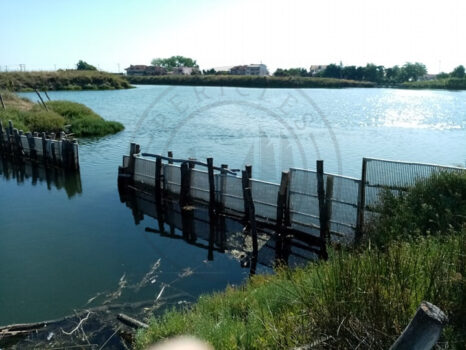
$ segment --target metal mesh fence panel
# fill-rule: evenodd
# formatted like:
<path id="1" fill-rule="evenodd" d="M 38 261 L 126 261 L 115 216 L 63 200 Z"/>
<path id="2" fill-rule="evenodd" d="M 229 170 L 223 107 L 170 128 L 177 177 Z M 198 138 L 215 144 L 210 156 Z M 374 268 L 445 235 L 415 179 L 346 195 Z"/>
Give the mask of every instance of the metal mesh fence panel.
<path id="1" fill-rule="evenodd" d="M 234 210 L 238 212 L 244 212 L 244 205 L 242 185 L 242 179 L 239 177 L 228 175 L 224 177 L 224 182 L 223 203 L 225 208 Z"/>
<path id="2" fill-rule="evenodd" d="M 325 177 L 331 175 L 334 181 L 333 188 L 333 194 L 331 198 L 332 205 L 331 228 L 332 233 L 343 236 L 345 240 L 352 240 L 354 237 L 357 221 L 358 193 L 359 195 L 360 180 L 354 178 L 331 174 L 327 174 Z"/>
<path id="3" fill-rule="evenodd" d="M 319 227 L 319 205 L 317 193 L 317 181 L 316 172 L 312 171 L 292 168 L 290 172 L 289 197 L 290 219 L 292 226 L 301 225 L 315 227 Z"/>
<path id="4" fill-rule="evenodd" d="M 151 160 L 140 158 L 135 158 L 134 181 L 138 182 L 142 184 L 147 184 L 154 185 L 155 181 L 155 162 Z"/>
<path id="5" fill-rule="evenodd" d="M 201 201 L 209 202 L 209 183 L 208 172 L 200 170 L 195 169 L 191 169 L 191 181 L 190 194 L 193 199 L 203 200 Z"/>
<path id="6" fill-rule="evenodd" d="M 273 183 L 250 179 L 251 191 L 255 209 L 255 214 L 260 217 L 269 219 L 276 220 L 277 206 L 277 198 L 279 189 L 279 185 Z"/>
<path id="7" fill-rule="evenodd" d="M 290 169 L 291 174 L 289 195 L 290 213 L 290 218 L 293 226 L 308 226 L 316 228 L 320 228 L 319 213 L 319 203 L 317 189 L 317 172 L 308 170 L 296 169 Z M 357 218 L 357 207 L 360 182 L 358 179 L 337 175 L 329 174 L 323 174 L 324 186 L 326 186 L 328 176 L 330 175 L 334 178 L 333 193 L 331 200 L 332 204 L 331 228 L 331 233 L 338 236 L 342 236 L 346 239 L 352 239 L 355 233 Z"/>
<path id="8" fill-rule="evenodd" d="M 414 163 L 365 158 L 366 164 L 365 201 L 366 207 L 369 211 L 373 210 L 379 199 L 380 195 L 385 188 L 395 192 L 404 191 L 417 182 L 427 178 L 435 173 L 444 172 L 461 172 L 466 170 L 462 168 L 451 167 L 428 164 Z"/>
<path id="9" fill-rule="evenodd" d="M 164 164 L 163 166 L 164 184 L 164 188 L 168 191 L 172 193 L 178 194 L 180 193 L 181 185 L 181 174 L 180 167 L 175 165 L 169 164 Z"/>

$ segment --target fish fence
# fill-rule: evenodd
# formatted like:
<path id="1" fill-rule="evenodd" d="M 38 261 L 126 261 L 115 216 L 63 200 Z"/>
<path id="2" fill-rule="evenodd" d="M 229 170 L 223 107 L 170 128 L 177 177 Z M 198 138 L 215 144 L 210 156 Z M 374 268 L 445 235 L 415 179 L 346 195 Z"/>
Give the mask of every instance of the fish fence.
<path id="1" fill-rule="evenodd" d="M 233 170 L 224 165 L 217 167 L 213 166 L 213 160 L 209 158 L 206 164 L 192 159 L 176 159 L 172 157 L 142 153 L 138 145 L 131 144 L 130 156 L 123 156 L 123 165 L 120 169 L 119 180 L 154 188 L 156 196 L 174 195 L 179 198 L 181 206 L 187 205 L 192 202 L 202 202 L 219 212 L 242 216 L 249 220 L 252 212 L 256 221 L 267 224 L 279 231 L 303 232 L 318 237 L 324 242 L 333 241 L 350 242 L 359 239 L 363 231 L 365 219 L 377 214 L 377 203 L 383 190 L 405 191 L 417 182 L 439 172 L 463 172 L 463 168 L 365 158 L 362 162 L 361 179 L 327 173 L 323 169 L 323 161 L 317 161 L 316 170 L 297 169 L 293 168 L 283 172 L 280 183 L 265 182 L 252 177 L 252 169 L 249 165 L 239 175 L 239 170 Z"/>
<path id="2" fill-rule="evenodd" d="M 54 133 L 47 134 L 43 132 L 40 134 L 36 132 L 24 134 L 21 130 L 14 128 L 10 120 L 8 127 L 4 128 L 0 120 L 0 155 L 20 160 L 24 159 L 33 160 L 40 160 L 47 164 L 57 166 L 66 169 L 75 170 L 79 169 L 79 163 L 78 144 L 76 140 L 71 140 L 67 138 L 64 131 L 57 135 Z"/>

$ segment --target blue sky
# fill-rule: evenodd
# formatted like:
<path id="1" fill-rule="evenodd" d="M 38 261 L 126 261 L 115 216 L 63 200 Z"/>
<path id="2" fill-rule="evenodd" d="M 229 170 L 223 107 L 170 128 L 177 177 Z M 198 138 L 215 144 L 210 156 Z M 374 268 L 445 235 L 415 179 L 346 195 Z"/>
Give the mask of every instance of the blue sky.
<path id="1" fill-rule="evenodd" d="M 2 38 L 0 49 L 0 69 L 18 69 L 20 64 L 25 64 L 27 70 L 50 70 L 55 68 L 72 68 L 80 58 L 107 71 L 121 71 L 130 64 L 149 64 L 152 58 L 182 55 L 194 58 L 203 69 L 222 66 L 264 62 L 272 71 L 278 67 L 308 67 L 312 64 L 337 63 L 363 65 L 369 62 L 389 66 L 410 61 L 419 61 L 426 64 L 430 72 L 450 71 L 459 64 L 466 64 L 466 23 L 463 19 L 466 9 L 466 2 L 458 0 L 429 1 L 407 0 L 378 1 L 370 0 L 332 0 L 328 1 L 294 0 L 218 0 L 164 1 L 152 0 L 118 1 L 74 0 L 60 1 L 0 0 L 0 31 Z"/>

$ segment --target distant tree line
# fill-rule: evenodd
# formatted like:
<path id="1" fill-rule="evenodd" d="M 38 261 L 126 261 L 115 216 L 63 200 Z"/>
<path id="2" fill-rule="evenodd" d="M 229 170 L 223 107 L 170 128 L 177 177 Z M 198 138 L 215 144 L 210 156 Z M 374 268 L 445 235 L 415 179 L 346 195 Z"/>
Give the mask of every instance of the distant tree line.
<path id="1" fill-rule="evenodd" d="M 408 62 L 401 66 L 396 65 L 388 68 L 381 65 L 377 65 L 370 63 L 365 66 L 344 66 L 341 64 L 329 64 L 322 70 L 316 73 L 309 72 L 304 68 L 294 68 L 286 69 L 278 68 L 273 75 L 279 77 L 310 77 L 308 76 L 318 77 L 342 79 L 374 82 L 378 84 L 395 84 L 407 82 L 414 82 L 422 79 L 427 74 L 427 70 L 424 64 L 418 62 L 414 63 Z M 465 78 L 465 68 L 461 65 L 454 69 L 451 73 L 441 73 L 436 76 L 437 79 L 454 78 Z"/>

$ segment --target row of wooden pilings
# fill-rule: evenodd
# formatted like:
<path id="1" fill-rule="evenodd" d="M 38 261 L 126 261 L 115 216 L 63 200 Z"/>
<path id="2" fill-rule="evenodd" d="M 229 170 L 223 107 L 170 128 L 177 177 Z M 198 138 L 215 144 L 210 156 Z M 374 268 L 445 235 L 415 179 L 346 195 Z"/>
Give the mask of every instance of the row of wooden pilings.
<path id="1" fill-rule="evenodd" d="M 47 134 L 43 132 L 39 134 L 38 132 L 24 134 L 22 130 L 15 129 L 11 121 L 8 122 L 8 126 L 5 129 L 0 119 L 0 155 L 10 157 L 14 160 L 20 160 L 27 159 L 35 161 L 41 161 L 48 165 L 58 166 L 70 170 L 79 170 L 79 160 L 78 149 L 76 140 L 68 140 L 64 131 L 57 135 L 54 133 Z M 27 139 L 27 148 L 26 150 L 21 139 L 25 136 Z"/>
<path id="2" fill-rule="evenodd" d="M 181 163 L 180 170 L 181 176 L 180 193 L 178 198 L 181 209 L 193 203 L 190 195 L 191 183 L 191 170 L 197 165 L 206 167 L 208 172 L 209 186 L 209 215 L 212 217 L 219 214 L 227 214 L 221 202 L 217 200 L 214 177 L 214 171 L 218 171 L 223 175 L 235 175 L 239 171 L 229 169 L 227 164 L 222 164 L 220 168 L 213 165 L 213 158 L 207 158 L 205 163 L 192 159 L 174 159 L 172 151 L 166 156 L 142 153 L 139 145 L 132 143 L 130 147 L 130 155 L 127 169 L 119 168 L 119 183 L 122 184 L 127 181 L 132 181 L 135 173 L 135 159 L 140 155 L 155 158 L 155 182 L 149 185 L 154 188 L 155 201 L 157 205 L 161 204 L 163 197 L 168 194 L 162 187 L 162 161 L 167 160 L 168 164 Z M 290 174 L 287 170 L 282 172 L 276 203 L 276 217 L 264 219 L 256 216 L 253 196 L 250 181 L 252 177 L 252 166 L 247 164 L 241 172 L 242 186 L 244 205 L 243 219 L 247 224 L 253 238 L 253 250 L 257 250 L 257 222 L 259 221 L 261 226 L 271 229 L 276 233 L 279 242 L 281 237 L 298 232 L 297 230 L 292 228 L 290 217 L 290 209 L 288 193 L 290 181 Z M 328 258 L 326 244 L 330 239 L 330 221 L 332 213 L 333 176 L 327 175 L 326 183 L 324 183 L 324 164 L 322 160 L 317 160 L 317 179 L 319 210 L 319 224 L 320 236 L 313 242 L 320 247 L 320 256 L 324 259 Z"/>

